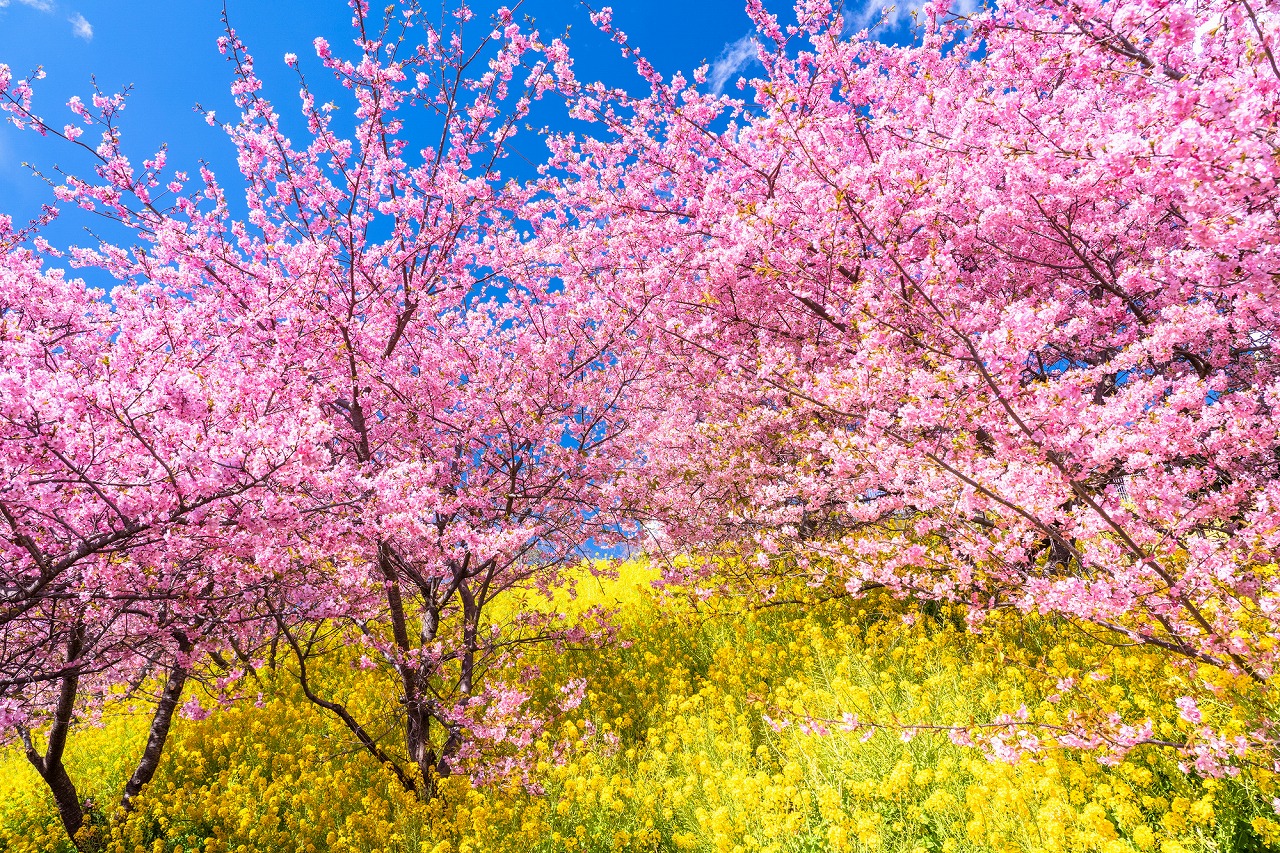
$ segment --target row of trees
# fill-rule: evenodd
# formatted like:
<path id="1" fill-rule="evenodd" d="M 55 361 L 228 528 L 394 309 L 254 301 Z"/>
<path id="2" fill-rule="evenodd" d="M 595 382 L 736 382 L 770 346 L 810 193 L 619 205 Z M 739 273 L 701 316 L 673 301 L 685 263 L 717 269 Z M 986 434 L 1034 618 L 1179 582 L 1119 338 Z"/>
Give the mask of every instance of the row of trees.
<path id="1" fill-rule="evenodd" d="M 761 574 L 965 603 L 974 625 L 996 606 L 1069 618 L 1260 685 L 1255 730 L 1229 741 L 1207 728 L 1185 745 L 1208 773 L 1275 756 L 1268 684 L 1276 661 L 1280 539 L 1280 393 L 1272 347 L 1280 306 L 1276 190 L 1280 76 L 1271 48 L 1277 12 L 1241 0 L 1012 3 L 965 18 L 926 5 L 914 44 L 895 48 L 855 34 L 830 2 L 804 0 L 789 27 L 750 2 L 763 72 L 744 101 L 703 91 L 707 69 L 666 80 L 641 57 L 642 96 L 578 81 L 564 43 L 543 40 L 503 10 L 478 39 L 465 8 L 437 21 L 409 3 L 376 20 L 356 1 L 352 59 L 316 40 L 317 61 L 355 105 L 347 127 L 300 76 L 303 136 L 288 133 L 233 29 L 222 40 L 241 117 L 224 127 L 240 158 L 239 200 L 211 173 L 169 169 L 163 149 L 136 167 L 123 152 L 119 97 L 98 94 L 62 127 L 34 107 L 32 84 L 0 66 L 0 94 L 12 122 L 81 149 L 94 169 L 55 186 L 57 200 L 104 216 L 119 241 L 59 250 L 30 228 L 0 220 L 0 724 L 22 742 L 74 838 L 88 818 L 62 760 L 70 730 L 114 694 L 156 692 L 149 743 L 122 797 L 125 808 L 152 776 L 187 681 L 252 672 L 268 643 L 289 650 L 307 698 L 333 713 L 407 788 L 431 797 L 434 779 L 463 767 L 480 777 L 531 739 L 542 719 L 518 687 L 484 676 L 523 644 L 572 636 L 544 615 L 489 606 L 511 589 L 554 588 L 588 545 L 640 540 L 656 553 L 732 554 Z M 357 639 L 394 677 L 403 745 L 391 744 L 308 675 L 309 656 L 329 630 Z M 513 182 L 501 169 L 536 100 L 590 126 L 581 135 L 548 135 L 551 158 L 536 181 Z M 1079 720 L 1062 742 L 1118 754 L 1153 738 L 1137 721 Z M 53 267 L 97 267 L 119 284 L 107 295 Z M 725 589 L 724 561 L 706 562 L 700 586 Z M 631 57 L 638 56 L 603 11 L 593 21 Z"/>
<path id="2" fill-rule="evenodd" d="M 1275 669 L 1280 518 L 1279 365 L 1273 351 L 1280 313 L 1280 234 L 1277 223 L 1275 11 L 1238 3 L 1011 3 L 967 19 L 950 16 L 946 2 L 924 7 L 920 45 L 904 49 L 844 35 L 844 19 L 831 2 L 806 2 L 790 28 L 752 5 L 765 72 L 750 104 L 729 103 L 651 74 L 652 93 L 621 110 L 592 92 L 574 105 L 608 128 L 595 143 L 560 149 L 557 165 L 575 178 L 557 200 L 575 215 L 540 232 L 584 292 L 601 291 L 645 326 L 639 337 L 662 341 L 664 388 L 686 400 L 653 423 L 644 477 L 632 481 L 637 500 L 649 489 L 672 541 L 704 554 L 753 539 L 762 565 L 920 597 L 963 602 L 976 625 L 995 606 L 1064 617 L 1266 686 Z M 1198 743 L 1202 770 L 1256 747 L 1269 765 L 1276 741 L 1268 709 L 1243 739 Z M 1132 724 L 1088 722 L 1071 735 L 1072 742 L 1120 754 L 1151 736 Z"/>

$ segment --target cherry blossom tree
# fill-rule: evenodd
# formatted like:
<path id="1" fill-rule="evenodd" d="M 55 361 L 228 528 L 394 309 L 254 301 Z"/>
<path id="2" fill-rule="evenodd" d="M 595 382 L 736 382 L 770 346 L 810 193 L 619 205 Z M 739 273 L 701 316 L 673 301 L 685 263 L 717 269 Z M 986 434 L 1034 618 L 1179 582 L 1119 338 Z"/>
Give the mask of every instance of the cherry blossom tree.
<path id="1" fill-rule="evenodd" d="M 238 120 L 222 126 L 238 154 L 244 197 L 241 213 L 208 167 L 196 179 L 168 168 L 163 149 L 136 169 L 124 153 L 118 121 L 124 98 L 98 93 L 90 106 L 73 99 L 74 122 L 60 129 L 34 111 L 32 81 L 0 78 L 13 121 L 82 148 L 96 163 L 93 176 L 60 175 L 56 198 L 106 217 L 130 244 L 73 249 L 70 260 L 130 284 L 113 290 L 110 302 L 53 272 L 39 280 L 67 289 L 57 317 L 33 334 L 56 369 L 21 379 L 30 388 L 58 387 L 70 406 L 101 395 L 105 407 L 139 384 L 137 410 L 118 415 L 127 431 L 81 488 L 67 482 L 97 463 L 98 422 L 58 407 L 39 426 L 82 442 L 58 458 L 55 441 L 39 445 L 41 465 L 73 471 L 50 475 L 43 497 L 54 504 L 83 499 L 93 531 L 65 531 L 63 550 L 112 572 L 103 593 L 119 612 L 139 617 L 158 586 L 152 623 L 172 627 L 174 601 L 183 603 L 181 623 L 243 653 L 266 615 L 295 663 L 305 695 L 348 725 L 354 737 L 410 790 L 432 797 L 436 777 L 466 768 L 476 779 L 519 770 L 528 760 L 518 754 L 544 724 L 520 689 L 487 676 L 528 642 L 580 642 L 584 631 L 556 626 L 555 614 L 493 609 L 513 589 L 550 591 L 582 560 L 588 539 L 606 545 L 629 529 L 603 486 L 638 458 L 622 403 L 643 368 L 643 354 L 609 357 L 607 306 L 560 297 L 555 271 L 524 251 L 523 207 L 543 189 L 510 181 L 498 170 L 531 103 L 551 83 L 533 49 L 537 41 L 504 10 L 472 40 L 472 13 L 461 7 L 436 20 L 410 2 L 375 19 L 353 2 L 354 60 L 316 39 L 317 64 L 352 105 L 350 124 L 334 102 L 321 104 L 300 71 L 300 144 L 265 95 L 254 60 L 229 24 L 219 45 L 233 67 Z M 395 675 L 385 706 L 404 732 L 403 748 L 390 744 L 315 678 L 314 658 L 335 629 Z M 107 645 L 145 657 L 137 641 L 113 633 L 91 649 L 75 638 L 74 669 L 122 678 Z M 147 493 L 118 513 L 112 505 L 118 472 L 146 470 L 123 487 Z M 198 651 L 188 637 L 167 652 L 172 672 L 184 672 Z M 33 522 L 15 512 L 8 552 L 19 560 Z M 64 595 L 83 599 L 98 575 L 67 575 Z M 58 323 L 74 327 L 87 354 L 74 359 Z M 168 716 L 183 681 L 176 679 L 160 706 Z M 89 611 L 94 631 L 122 621 Z M 15 283 L 14 316 L 25 319 L 29 310 Z M 580 685 L 569 685 L 559 707 L 580 701 Z M 96 147 L 80 141 L 88 129 L 101 135 Z M 153 430 L 173 435 L 170 446 L 150 437 Z M 67 698 L 84 684 L 63 681 Z M 135 339 L 145 359 L 129 361 Z"/>
<path id="2" fill-rule="evenodd" d="M 491 604 L 515 588 L 556 586 L 563 568 L 581 561 L 588 537 L 604 544 L 627 528 L 600 489 L 636 458 L 621 402 L 641 370 L 643 356 L 602 360 L 600 304 L 558 298 L 553 278 L 524 249 L 515 212 L 542 190 L 509 182 L 499 170 L 513 137 L 545 83 L 532 49 L 537 39 L 500 10 L 493 30 L 472 45 L 462 36 L 471 14 L 461 8 L 442 24 L 431 23 L 411 5 L 386 18 L 376 34 L 362 4 L 354 4 L 358 59 L 344 61 L 319 39 L 316 57 L 354 95 L 356 124 L 350 137 L 338 137 L 328 110 L 315 104 L 304 83 L 302 106 L 312 141 L 296 149 L 260 92 L 252 60 L 232 32 L 223 43 L 237 70 L 241 122 L 232 130 L 249 188 L 254 277 L 276 288 L 269 311 L 295 319 L 301 338 L 277 325 L 246 332 L 239 348 L 315 352 L 290 392 L 326 411 L 334 432 L 326 463 L 311 472 L 301 491 L 309 523 L 289 535 L 295 563 L 320 577 L 293 587 L 289 610 L 278 614 L 309 698 L 339 716 L 368 749 L 391 768 L 405 787 L 431 796 L 435 778 L 466 765 L 478 778 L 498 771 L 480 760 L 482 744 L 526 746 L 540 726 L 520 690 L 481 677 L 509 652 L 530 641 L 573 638 L 553 630 L 535 613 L 519 612 L 495 622 Z M 408 765 L 380 745 L 349 709 L 311 684 L 306 668 L 309 638 L 289 629 L 286 618 L 302 614 L 312 631 L 320 620 L 344 619 L 396 675 Z M 423 108 L 437 124 L 431 144 L 412 151 L 405 112 Z M 478 56 L 487 62 L 485 73 L 470 77 Z"/>
<path id="3" fill-rule="evenodd" d="M 244 376 L 227 366 L 225 350 L 207 336 L 194 337 L 189 313 L 153 289 L 117 287 L 109 306 L 102 294 L 56 270 L 42 270 L 37 252 L 18 247 L 29 231 L 14 231 L 8 219 L 0 221 L 0 386 L 0 506 L 4 547 L 0 570 L 0 709 L 6 734 L 19 736 L 28 758 L 52 791 L 68 834 L 74 838 L 88 817 L 62 759 L 74 720 L 100 712 L 102 698 L 120 688 L 158 690 L 147 745 L 122 795 L 126 808 L 155 772 L 173 715 L 199 649 L 234 645 L 249 623 L 228 618 L 248 584 L 240 571 L 255 524 L 270 522 L 254 494 L 300 451 L 318 440 L 303 421 L 275 421 L 269 402 L 231 393 Z M 37 236 L 39 252 L 56 253 Z M 38 747 L 36 729 L 44 730 L 44 748 Z"/>
<path id="4" fill-rule="evenodd" d="M 576 115 L 599 130 L 554 141 L 565 215 L 541 221 L 538 239 L 578 290 L 635 317 L 634 336 L 661 350 L 666 408 L 644 431 L 654 439 L 631 498 L 682 548 L 706 554 L 723 545 L 771 570 L 842 578 L 851 591 L 882 585 L 904 594 L 966 603 L 975 626 L 992 607 L 1069 617 L 1266 689 L 1276 664 L 1280 474 L 1277 422 L 1277 116 L 1276 11 L 1244 2 L 1007 2 L 960 19 L 943 2 L 924 6 L 914 43 L 896 47 L 844 32 L 845 21 L 830 1 L 802 0 L 789 27 L 751 1 L 761 73 L 739 100 L 706 92 L 707 69 L 665 80 L 641 57 L 635 63 L 650 92 L 638 97 L 578 82 L 568 61 L 553 70 Z M 1220 763 L 1274 744 L 1273 719 L 1262 701 L 1254 730 L 1232 742 L 1205 730 Z M 1072 732 L 1071 743 L 1123 751 L 1144 738 Z M 597 24 L 636 56 L 603 12 Z"/>

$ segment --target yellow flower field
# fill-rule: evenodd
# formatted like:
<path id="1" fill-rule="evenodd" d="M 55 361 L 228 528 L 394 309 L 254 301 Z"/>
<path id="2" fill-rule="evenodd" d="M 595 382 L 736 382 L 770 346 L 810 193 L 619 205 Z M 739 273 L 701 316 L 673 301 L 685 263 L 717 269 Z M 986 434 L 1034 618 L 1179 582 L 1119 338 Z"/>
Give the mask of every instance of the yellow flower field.
<path id="1" fill-rule="evenodd" d="M 1217 781 L 1182 771 L 1171 748 L 1141 746 L 1111 768 L 1078 751 L 1054 747 L 1012 763 L 988 760 L 978 749 L 954 744 L 947 730 L 1026 708 L 1031 723 L 1059 724 L 1070 710 L 1152 720 L 1159 738 L 1184 741 L 1189 731 L 1171 708 L 1190 678 L 1217 679 L 1219 706 L 1200 705 L 1221 729 L 1248 725 L 1250 689 L 1147 650 L 1112 647 L 1066 624 L 1001 617 L 972 634 L 958 611 L 876 598 L 759 606 L 745 615 L 720 614 L 679 596 L 650 591 L 651 570 L 631 562 L 614 581 L 584 578 L 577 597 L 553 603 L 570 614 L 595 606 L 618 607 L 619 640 L 599 650 L 532 649 L 523 664 L 540 670 L 534 698 L 549 699 L 568 678 L 587 678 L 587 699 L 534 745 L 539 757 L 531 778 L 476 790 L 458 776 L 444 780 L 440 799 L 423 806 L 360 748 L 339 721 L 303 700 L 286 666 L 243 684 L 244 700 L 203 720 L 177 723 L 159 773 L 129 816 L 100 816 L 92 830 L 110 851 L 412 851 L 418 853 L 597 851 L 981 851 L 1261 851 L 1280 840 L 1275 778 L 1260 768 Z M 22 853 L 69 850 L 50 798 L 18 750 L 0 759 L 0 850 Z M 70 768 L 86 796 L 114 804 L 145 733 L 145 718 L 119 706 L 100 728 L 79 729 L 72 738 Z M 324 676 L 374 720 L 394 692 L 382 675 L 334 655 Z M 395 749 L 397 736 L 384 709 L 386 744 Z M 1057 696 L 1055 684 L 1076 678 L 1077 688 Z"/>

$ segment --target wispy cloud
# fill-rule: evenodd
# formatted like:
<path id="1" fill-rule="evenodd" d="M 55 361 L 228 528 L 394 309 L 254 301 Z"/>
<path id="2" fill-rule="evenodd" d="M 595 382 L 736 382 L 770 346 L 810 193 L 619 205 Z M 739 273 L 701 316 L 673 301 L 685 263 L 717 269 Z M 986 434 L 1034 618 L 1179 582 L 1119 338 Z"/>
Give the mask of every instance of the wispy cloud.
<path id="1" fill-rule="evenodd" d="M 881 23 L 887 29 L 894 29 L 909 20 L 911 13 L 923 7 L 923 0 L 864 0 L 860 3 L 846 5 L 845 11 L 846 17 L 845 33 L 856 32 Z"/>
<path id="2" fill-rule="evenodd" d="M 713 94 L 721 94 L 730 78 L 738 75 L 757 58 L 757 45 L 752 36 L 748 35 L 726 45 L 712 65 L 708 77 Z"/>
<path id="3" fill-rule="evenodd" d="M 93 27 L 82 14 L 77 13 L 68 19 L 72 26 L 73 35 L 84 40 L 88 41 L 93 38 Z"/>
<path id="4" fill-rule="evenodd" d="M 18 0 L 20 4 L 45 12 L 51 12 L 54 8 L 54 3 L 50 0 Z M 0 9 L 10 5 L 10 0 L 0 0 Z"/>
<path id="5" fill-rule="evenodd" d="M 87 41 L 92 41 L 93 35 L 93 26 L 84 15 L 78 12 L 66 20 L 72 27 L 72 35 Z M 19 4 L 46 14 L 58 13 L 58 5 L 52 0 L 18 0 Z M 0 0 L 0 9 L 5 9 L 14 4 L 13 0 Z"/>
<path id="6" fill-rule="evenodd" d="M 74 36 L 89 42 L 93 37 L 94 31 L 93 27 L 83 14 L 76 12 L 66 19 L 71 26 L 71 31 Z M 19 4 L 43 13 L 50 14 L 56 14 L 59 10 L 55 0 L 16 0 Z M 0 9 L 4 9 L 12 5 L 13 0 L 0 0 Z"/>
<path id="7" fill-rule="evenodd" d="M 843 35 L 850 35 L 855 32 L 875 26 L 882 25 L 884 30 L 894 30 L 910 21 L 914 15 L 923 9 L 924 0 L 856 0 L 844 4 L 845 25 Z M 950 11 L 955 14 L 966 16 L 974 14 L 979 8 L 979 0 L 952 0 Z"/>

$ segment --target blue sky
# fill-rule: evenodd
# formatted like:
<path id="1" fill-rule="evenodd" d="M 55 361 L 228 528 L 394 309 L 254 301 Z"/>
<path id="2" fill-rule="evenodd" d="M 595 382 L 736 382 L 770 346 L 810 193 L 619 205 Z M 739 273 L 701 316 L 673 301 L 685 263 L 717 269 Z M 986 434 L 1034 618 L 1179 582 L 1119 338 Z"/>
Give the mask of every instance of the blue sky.
<path id="1" fill-rule="evenodd" d="M 216 50 L 221 3 L 209 0 L 0 0 L 0 60 L 20 76 L 41 65 L 48 76 L 37 86 L 37 110 L 56 125 L 70 118 L 63 104 L 74 93 L 88 100 L 94 75 L 102 89 L 113 92 L 130 83 L 134 88 L 122 120 L 126 150 L 137 162 L 163 142 L 170 144 L 170 166 L 189 169 L 204 158 L 234 186 L 231 148 L 220 131 L 207 126 L 193 110 L 196 102 L 216 110 L 221 118 L 233 118 L 229 95 L 230 68 Z M 614 0 L 614 21 L 665 75 L 720 60 L 721 76 L 730 81 L 753 60 L 741 41 L 751 29 L 741 0 Z M 343 0 L 227 0 L 232 20 L 258 61 L 258 68 L 283 113 L 293 102 L 297 83 L 281 58 L 288 52 L 311 58 L 313 37 L 325 35 L 339 52 L 348 40 L 350 13 Z M 20 164 L 31 161 L 47 172 L 57 165 L 83 170 L 64 146 L 44 144 L 32 135 L 0 124 L 0 211 L 24 220 L 37 211 L 49 192 Z M 520 11 L 533 16 L 544 36 L 572 27 L 570 42 L 582 77 L 599 77 L 630 85 L 615 48 L 590 26 L 586 7 L 573 0 L 527 0 Z M 472 5 L 484 19 L 500 2 L 483 0 Z"/>
<path id="2" fill-rule="evenodd" d="M 106 93 L 133 86 L 122 120 L 125 153 L 137 164 L 167 142 L 170 168 L 194 171 L 201 161 L 209 162 L 234 200 L 237 181 L 233 149 L 221 129 L 206 125 L 194 105 L 215 110 L 222 121 L 236 116 L 228 91 L 232 70 L 215 45 L 221 29 L 219 0 L 0 0 L 0 61 L 20 77 L 41 66 L 48 76 L 36 86 L 36 110 L 57 127 L 72 118 L 64 103 L 74 94 L 88 102 L 93 78 Z M 744 0 L 613 0 L 614 22 L 665 76 L 710 63 L 709 85 L 730 88 L 741 73 L 749 76 L 756 67 Z M 314 60 L 313 38 L 325 36 L 338 54 L 351 52 L 350 10 L 343 0 L 227 0 L 231 21 L 257 60 L 257 68 L 289 131 L 298 89 L 295 74 L 283 64 L 285 53 L 297 53 L 313 87 L 327 76 Z M 0 122 L 0 211 L 21 224 L 36 215 L 52 194 L 22 163 L 29 162 L 50 176 L 59 166 L 73 173 L 88 173 L 93 164 L 70 148 Z M 570 43 L 580 79 L 601 79 L 633 89 L 640 82 L 613 44 L 591 26 L 582 0 L 525 0 L 518 13 L 532 16 L 544 38 L 571 29 Z M 884 12 L 893 26 L 880 37 L 903 32 L 909 9 L 917 0 L 847 0 L 847 29 L 860 28 Z M 82 233 L 83 219 L 66 215 L 44 233 L 57 245 L 97 243 Z M 515 0 L 472 0 L 478 32 L 496 8 Z M 547 154 L 530 136 L 518 140 L 521 154 L 538 163 Z M 766 7 L 792 21 L 791 0 L 766 0 Z M 456 0 L 422 0 L 425 7 L 456 5 Z"/>

